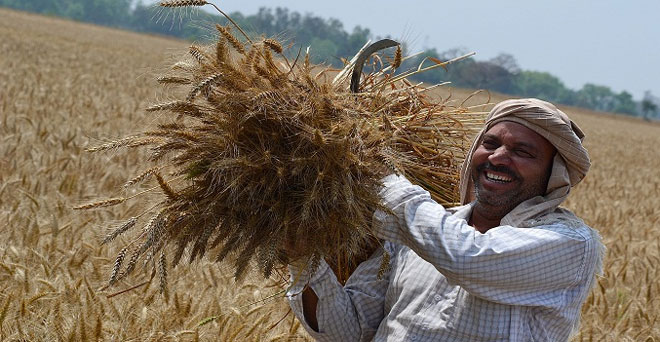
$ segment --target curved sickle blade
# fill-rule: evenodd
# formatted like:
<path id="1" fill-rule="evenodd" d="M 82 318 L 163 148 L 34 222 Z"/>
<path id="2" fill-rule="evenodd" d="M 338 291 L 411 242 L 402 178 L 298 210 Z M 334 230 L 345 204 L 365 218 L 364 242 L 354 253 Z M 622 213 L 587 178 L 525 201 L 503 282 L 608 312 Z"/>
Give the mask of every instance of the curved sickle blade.
<path id="1" fill-rule="evenodd" d="M 382 50 L 386 48 L 393 47 L 399 45 L 399 43 L 393 40 L 389 39 L 383 39 L 374 43 L 369 46 L 359 54 L 354 66 L 351 81 L 350 88 L 351 92 L 355 93 L 359 93 L 360 80 L 363 67 L 366 61 L 371 55 L 377 51 Z"/>

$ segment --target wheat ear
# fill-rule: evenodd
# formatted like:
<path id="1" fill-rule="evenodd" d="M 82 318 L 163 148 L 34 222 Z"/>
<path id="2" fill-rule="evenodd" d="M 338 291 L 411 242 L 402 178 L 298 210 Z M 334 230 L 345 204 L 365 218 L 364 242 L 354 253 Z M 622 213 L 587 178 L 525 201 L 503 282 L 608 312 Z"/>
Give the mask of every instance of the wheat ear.
<path id="1" fill-rule="evenodd" d="M 159 6 L 162 7 L 167 7 L 169 8 L 178 7 L 203 6 L 209 4 L 207 1 L 203 0 L 172 0 L 168 1 L 163 1 L 159 2 Z"/>
<path id="2" fill-rule="evenodd" d="M 397 45 L 397 49 L 396 49 L 394 61 L 392 65 L 393 68 L 399 68 L 402 62 L 402 53 L 401 46 L 399 45 Z"/>
<path id="3" fill-rule="evenodd" d="M 107 207 L 117 205 L 124 202 L 127 199 L 123 197 L 119 197 L 121 198 L 113 198 L 94 202 L 81 205 L 73 207 L 74 210 L 83 210 L 95 208 Z"/>
<path id="4" fill-rule="evenodd" d="M 281 44 L 277 41 L 273 39 L 266 39 L 263 41 L 264 45 L 265 45 L 275 52 L 279 54 L 280 54 L 283 52 L 283 48 Z"/>

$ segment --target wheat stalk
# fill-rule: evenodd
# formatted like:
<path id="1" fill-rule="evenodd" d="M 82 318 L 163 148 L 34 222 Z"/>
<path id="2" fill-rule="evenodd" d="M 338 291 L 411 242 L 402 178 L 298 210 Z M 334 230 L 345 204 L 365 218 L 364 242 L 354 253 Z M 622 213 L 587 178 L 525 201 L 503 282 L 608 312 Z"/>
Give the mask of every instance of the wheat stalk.
<path id="1" fill-rule="evenodd" d="M 112 198 L 93 202 L 76 206 L 73 207 L 74 210 L 85 210 L 112 206 L 120 204 L 126 201 L 126 198 L 122 197 L 118 197 L 120 198 Z"/>
<path id="2" fill-rule="evenodd" d="M 117 256 L 115 260 L 114 264 L 109 280 L 109 284 L 113 284 L 116 282 L 119 275 L 119 272 L 127 252 L 127 247 L 124 247 Z"/>
<path id="3" fill-rule="evenodd" d="M 236 51 L 242 54 L 245 54 L 245 48 L 241 42 L 233 35 L 231 33 L 229 27 L 227 27 L 216 24 L 216 29 L 226 41 L 228 41 Z M 217 57 L 220 58 L 220 56 Z"/>
<path id="4" fill-rule="evenodd" d="M 283 50 L 281 43 L 273 39 L 264 39 L 263 42 L 263 44 L 273 51 L 279 54 L 282 54 Z"/>
<path id="5" fill-rule="evenodd" d="M 402 52 L 401 47 L 402 46 L 398 45 L 396 50 L 394 60 L 392 64 L 392 67 L 395 69 L 399 68 L 401 66 L 402 60 Z"/>
<path id="6" fill-rule="evenodd" d="M 190 79 L 182 77 L 168 76 L 162 76 L 157 79 L 158 82 L 162 84 L 173 84 L 184 85 L 192 83 Z"/>
<path id="7" fill-rule="evenodd" d="M 164 251 L 162 251 L 158 261 L 159 283 L 159 292 L 167 297 L 168 296 L 167 281 L 167 262 L 166 257 Z"/>
<path id="8" fill-rule="evenodd" d="M 199 6 L 203 6 L 209 4 L 207 1 L 203 0 L 171 0 L 167 1 L 160 1 L 158 6 L 171 8 L 176 7 L 184 7 Z"/>
<path id="9" fill-rule="evenodd" d="M 105 244 L 110 242 L 112 241 L 117 237 L 127 231 L 133 227 L 134 227 L 137 222 L 137 217 L 133 217 L 128 220 L 114 229 L 108 234 L 106 236 L 102 241 L 101 244 Z M 120 260 L 123 260 L 123 256 L 122 259 Z"/>

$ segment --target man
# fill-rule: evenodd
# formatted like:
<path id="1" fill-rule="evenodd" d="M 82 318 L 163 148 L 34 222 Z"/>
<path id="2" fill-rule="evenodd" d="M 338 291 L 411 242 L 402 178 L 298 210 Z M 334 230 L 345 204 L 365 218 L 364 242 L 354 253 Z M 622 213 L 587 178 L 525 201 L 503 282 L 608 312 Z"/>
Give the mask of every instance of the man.
<path id="1" fill-rule="evenodd" d="M 583 133 L 566 115 L 550 103 L 535 99 L 501 101 L 490 113 L 485 126 L 475 140 L 462 168 L 460 189 L 463 206 L 447 210 L 433 201 L 427 192 L 400 176 L 386 176 L 381 194 L 385 205 L 393 213 L 375 212 L 375 234 L 386 241 L 383 249 L 359 266 L 344 286 L 340 285 L 327 265 L 323 263 L 313 275 L 307 274 L 304 267 L 291 267 L 294 282 L 288 292 L 291 307 L 309 333 L 320 341 L 567 341 L 578 326 L 580 309 L 600 269 L 602 248 L 598 234 L 569 211 L 558 207 L 566 198 L 571 188 L 583 179 L 590 166 L 588 154 L 582 143 Z M 390 269 L 383 277 L 377 277 L 383 252 L 391 254 Z"/>

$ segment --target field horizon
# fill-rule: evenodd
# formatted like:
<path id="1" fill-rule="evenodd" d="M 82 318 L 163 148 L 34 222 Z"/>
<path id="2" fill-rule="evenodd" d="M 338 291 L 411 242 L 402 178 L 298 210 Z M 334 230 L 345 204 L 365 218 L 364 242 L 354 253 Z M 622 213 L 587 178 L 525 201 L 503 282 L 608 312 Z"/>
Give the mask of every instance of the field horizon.
<path id="1" fill-rule="evenodd" d="M 131 240 L 125 236 L 107 245 L 99 244 L 108 227 L 105 223 L 125 218 L 144 206 L 141 202 L 88 212 L 72 211 L 72 207 L 87 201 L 119 194 L 123 183 L 139 173 L 144 154 L 134 151 L 90 154 L 84 148 L 135 133 L 139 128 L 156 120 L 143 109 L 167 96 L 155 79 L 189 50 L 190 42 L 14 11 L 0 8 L 0 44 L 3 55 L 0 61 L 0 170 L 0 202 L 0 222 L 6 222 L 0 249 L 0 341 L 60 341 L 198 341 L 310 341 L 281 296 L 286 280 L 283 271 L 267 280 L 255 273 L 236 285 L 230 265 L 216 264 L 206 260 L 189 265 L 185 261 L 169 272 L 170 296 L 160 296 L 157 281 L 152 281 L 148 267 L 112 287 L 106 286 L 117 252 Z M 581 325 L 573 341 L 660 341 L 660 272 L 654 265 L 660 264 L 660 156 L 660 122 L 559 105 L 584 131 L 593 166 L 585 180 L 576 187 L 564 205 L 600 232 L 607 249 L 603 275 L 584 306 Z M 432 94 L 438 98 L 466 99 L 474 90 L 440 88 Z M 482 92 L 467 103 L 482 104 L 488 97 Z M 201 327 L 197 323 L 213 315 L 218 318 Z M 510 97 L 491 93 L 491 103 Z"/>

